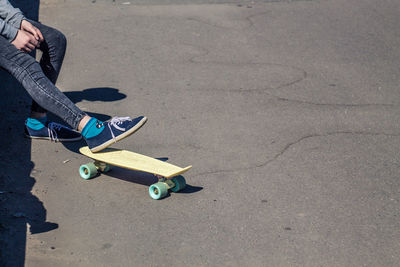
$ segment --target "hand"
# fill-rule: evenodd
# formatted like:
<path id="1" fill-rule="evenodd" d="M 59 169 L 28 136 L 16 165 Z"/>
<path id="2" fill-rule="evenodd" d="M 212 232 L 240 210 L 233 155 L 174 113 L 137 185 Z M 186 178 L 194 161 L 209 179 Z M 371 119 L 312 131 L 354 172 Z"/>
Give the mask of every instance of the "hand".
<path id="1" fill-rule="evenodd" d="M 37 41 L 41 42 L 45 41 L 44 40 L 43 36 L 39 29 L 32 25 L 29 21 L 25 20 L 22 20 L 20 29 L 33 35 Z"/>
<path id="2" fill-rule="evenodd" d="M 40 45 L 39 41 L 30 33 L 19 29 L 16 37 L 12 43 L 16 48 L 20 50 L 28 53 L 30 52 Z"/>

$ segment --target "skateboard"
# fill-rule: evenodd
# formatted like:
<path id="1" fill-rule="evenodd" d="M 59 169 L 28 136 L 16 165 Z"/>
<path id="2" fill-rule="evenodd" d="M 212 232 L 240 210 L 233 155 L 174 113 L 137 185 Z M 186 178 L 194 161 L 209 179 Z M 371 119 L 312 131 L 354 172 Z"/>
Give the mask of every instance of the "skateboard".
<path id="1" fill-rule="evenodd" d="M 111 148 L 106 148 L 100 152 L 92 153 L 89 148 L 86 146 L 79 149 L 80 153 L 94 160 L 94 162 L 81 165 L 79 171 L 81 177 L 86 180 L 95 177 L 100 172 L 105 173 L 111 170 L 111 165 L 136 171 L 140 171 L 153 174 L 158 177 L 158 182 L 149 187 L 149 194 L 152 199 L 160 199 L 166 196 L 169 190 L 177 192 L 185 188 L 186 184 L 185 178 L 179 175 L 182 174 L 192 168 L 192 166 L 182 168 L 166 162 L 140 154 L 126 150 Z"/>

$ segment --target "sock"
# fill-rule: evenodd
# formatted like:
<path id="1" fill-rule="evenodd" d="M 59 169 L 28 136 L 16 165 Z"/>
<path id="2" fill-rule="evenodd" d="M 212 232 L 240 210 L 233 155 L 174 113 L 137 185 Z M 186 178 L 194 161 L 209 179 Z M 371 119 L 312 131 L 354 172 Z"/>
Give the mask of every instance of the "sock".
<path id="1" fill-rule="evenodd" d="M 28 118 L 26 121 L 26 125 L 30 128 L 34 130 L 39 130 L 46 126 L 45 125 L 47 121 L 47 116 L 39 118 Z"/>
<path id="2" fill-rule="evenodd" d="M 81 133 L 83 137 L 88 138 L 86 139 L 91 138 L 96 136 L 102 132 L 104 128 L 104 126 L 101 121 L 98 120 L 94 118 L 91 118 L 87 124 L 86 124 Z"/>

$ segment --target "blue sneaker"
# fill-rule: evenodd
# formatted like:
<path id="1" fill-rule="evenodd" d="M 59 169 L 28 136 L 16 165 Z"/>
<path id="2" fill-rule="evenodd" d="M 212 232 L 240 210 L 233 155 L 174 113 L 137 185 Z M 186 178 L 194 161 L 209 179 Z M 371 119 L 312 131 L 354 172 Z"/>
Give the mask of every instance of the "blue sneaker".
<path id="1" fill-rule="evenodd" d="M 82 135 L 80 133 L 60 124 L 53 122 L 51 122 L 38 130 L 33 129 L 26 125 L 25 126 L 25 133 L 28 138 L 37 139 L 44 139 L 53 141 L 70 142 L 78 141 L 82 139 Z"/>
<path id="2" fill-rule="evenodd" d="M 89 148 L 92 152 L 98 152 L 113 144 L 122 139 L 127 137 L 135 132 L 143 126 L 147 120 L 147 117 L 141 116 L 134 119 L 132 119 L 129 117 L 115 117 L 108 121 L 102 123 L 96 126 L 99 128 L 104 126 L 104 129 L 97 135 L 93 137 L 89 138 L 85 138 L 87 144 Z"/>

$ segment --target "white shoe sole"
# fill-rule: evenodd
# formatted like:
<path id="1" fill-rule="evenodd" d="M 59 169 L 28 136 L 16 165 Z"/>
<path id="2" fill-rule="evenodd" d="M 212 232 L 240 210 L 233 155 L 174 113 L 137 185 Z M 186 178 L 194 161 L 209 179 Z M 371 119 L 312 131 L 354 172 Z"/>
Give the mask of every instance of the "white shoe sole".
<path id="1" fill-rule="evenodd" d="M 25 137 L 30 139 L 45 140 L 59 142 L 74 142 L 78 141 L 82 139 L 82 136 L 76 138 L 70 139 L 72 138 L 66 139 L 61 139 L 57 138 L 57 140 L 53 140 L 49 137 L 37 137 L 26 135 L 25 136 Z"/>

